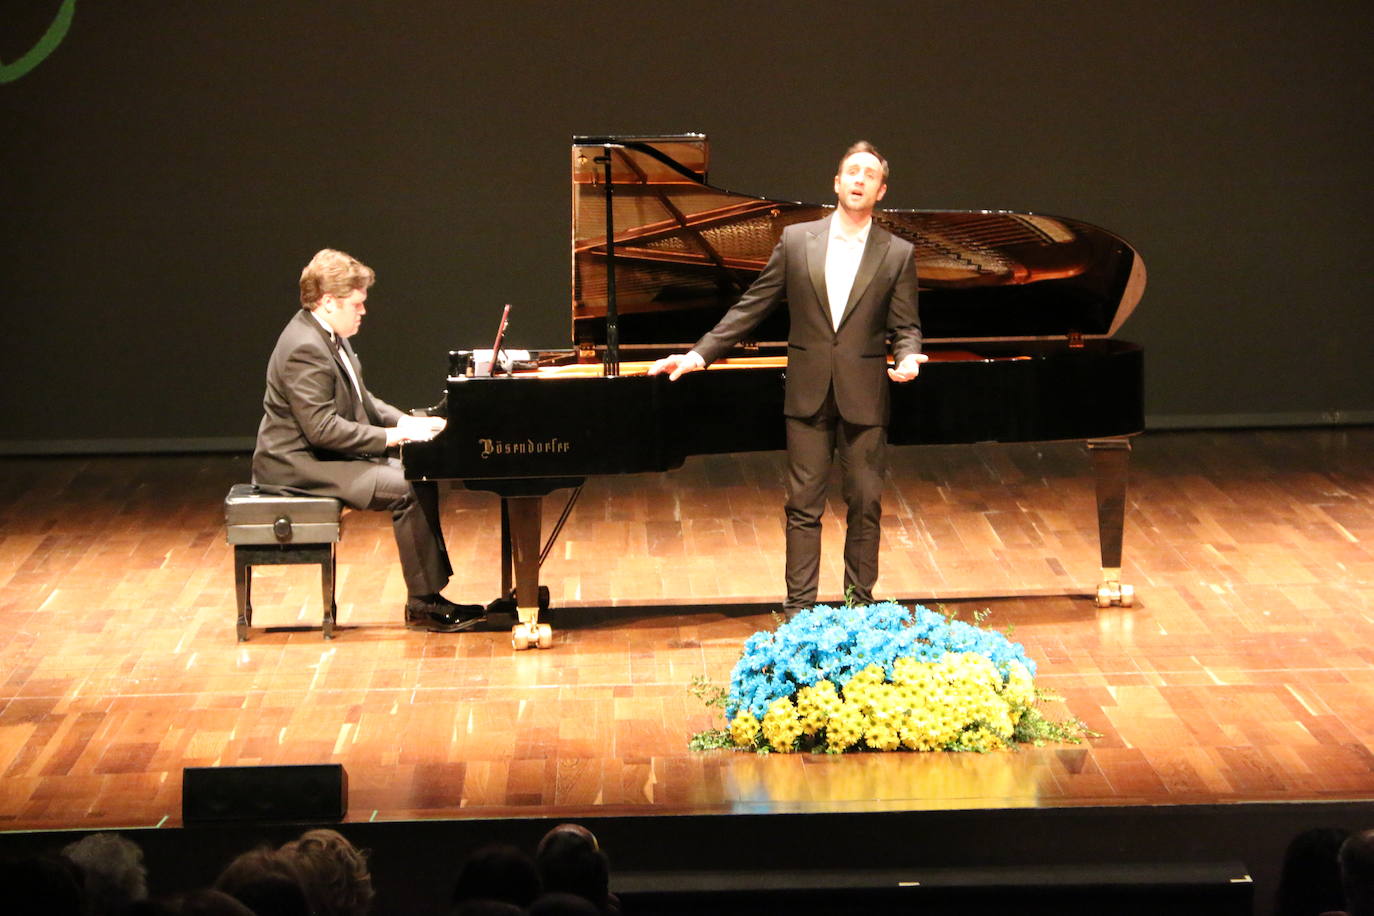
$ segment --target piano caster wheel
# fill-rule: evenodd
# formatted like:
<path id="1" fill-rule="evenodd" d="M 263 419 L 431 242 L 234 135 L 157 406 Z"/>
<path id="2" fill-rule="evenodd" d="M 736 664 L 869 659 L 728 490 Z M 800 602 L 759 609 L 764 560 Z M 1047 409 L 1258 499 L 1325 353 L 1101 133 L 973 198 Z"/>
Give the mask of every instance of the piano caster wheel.
<path id="1" fill-rule="evenodd" d="M 1115 582 L 1106 582 L 1099 585 L 1096 598 L 1096 607 L 1103 608 L 1114 606 L 1129 607 L 1134 606 L 1134 589 L 1132 585 Z"/>
<path id="2" fill-rule="evenodd" d="M 553 643 L 552 632 L 549 624 L 519 623 L 513 627 L 511 639 L 513 649 L 517 651 L 523 651 L 533 646 L 542 649 L 552 648 Z"/>

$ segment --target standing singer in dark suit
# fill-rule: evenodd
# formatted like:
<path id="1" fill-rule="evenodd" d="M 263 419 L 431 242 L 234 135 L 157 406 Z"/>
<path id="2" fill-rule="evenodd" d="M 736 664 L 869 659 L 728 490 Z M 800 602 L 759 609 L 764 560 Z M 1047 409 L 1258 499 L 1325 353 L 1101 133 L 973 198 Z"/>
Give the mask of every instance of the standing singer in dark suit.
<path id="1" fill-rule="evenodd" d="M 858 603 L 872 603 L 878 567 L 881 508 L 889 402 L 888 380 L 905 383 L 916 377 L 926 356 L 922 354 L 913 246 L 873 223 L 872 212 L 887 191 L 888 163 L 870 143 L 858 142 L 844 153 L 833 183 L 839 206 L 829 218 L 787 227 L 760 275 L 734 306 L 688 353 L 657 360 L 649 374 L 670 373 L 670 380 L 704 367 L 725 354 L 785 300 L 790 320 L 784 408 L 789 462 L 786 504 L 785 612 L 790 615 L 815 604 L 818 589 L 822 521 L 830 463 L 838 456 L 848 511 L 844 556 L 845 594 Z M 887 369 L 887 341 L 890 337 L 896 366 Z"/>
<path id="2" fill-rule="evenodd" d="M 264 489 L 336 497 L 355 509 L 390 510 L 403 573 L 409 594 L 404 613 L 407 627 L 447 632 L 468 628 L 481 618 L 481 607 L 454 604 L 440 594 L 452 574 L 441 528 L 436 484 L 406 481 L 400 462 L 387 456 L 387 450 L 406 441 L 426 441 L 444 428 L 444 419 L 411 416 L 371 394 L 363 383 L 362 368 L 348 340 L 359 330 L 369 290 L 376 278 L 372 269 L 343 252 L 327 249 L 318 252 L 299 277 L 301 309 L 287 324 L 275 345 L 267 371 L 264 410 L 253 457 L 253 481 Z"/>

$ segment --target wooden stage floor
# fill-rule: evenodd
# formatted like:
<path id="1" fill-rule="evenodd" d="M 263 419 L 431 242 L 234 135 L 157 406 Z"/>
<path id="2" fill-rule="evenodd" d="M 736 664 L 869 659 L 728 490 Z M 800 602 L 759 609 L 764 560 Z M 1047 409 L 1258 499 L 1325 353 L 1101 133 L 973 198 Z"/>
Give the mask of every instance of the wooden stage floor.
<path id="1" fill-rule="evenodd" d="M 694 458 L 676 473 L 591 481 L 543 572 L 558 607 L 554 649 L 513 653 L 506 631 L 439 635 L 402 628 L 403 591 L 387 520 L 379 513 L 350 513 L 340 551 L 340 636 L 325 643 L 318 630 L 256 629 L 248 643 L 235 643 L 231 550 L 224 542 L 221 501 L 230 484 L 248 479 L 247 455 L 0 459 L 0 830 L 179 824 L 182 767 L 342 762 L 350 778 L 350 820 L 946 810 L 1374 799 L 1374 428 L 1319 430 L 1148 433 L 1135 441 L 1127 516 L 1125 578 L 1137 588 L 1137 607 L 1099 611 L 1092 600 L 1099 564 L 1089 457 L 1077 444 L 894 449 L 885 509 L 880 595 L 990 612 L 988 624 L 1013 630 L 1040 665 L 1039 683 L 1066 698 L 1054 711 L 1079 716 L 1103 735 L 1089 744 L 980 755 L 764 756 L 687 750 L 688 735 L 716 723 L 687 690 L 698 674 L 725 683 L 744 637 L 772 624 L 766 604 L 781 597 L 781 454 Z M 457 573 L 448 596 L 484 604 L 498 592 L 497 500 L 487 493 L 446 492 L 445 525 Z M 273 566 L 255 576 L 256 623 L 272 629 L 319 623 L 317 568 Z M 840 523 L 828 520 L 823 598 L 839 589 Z"/>

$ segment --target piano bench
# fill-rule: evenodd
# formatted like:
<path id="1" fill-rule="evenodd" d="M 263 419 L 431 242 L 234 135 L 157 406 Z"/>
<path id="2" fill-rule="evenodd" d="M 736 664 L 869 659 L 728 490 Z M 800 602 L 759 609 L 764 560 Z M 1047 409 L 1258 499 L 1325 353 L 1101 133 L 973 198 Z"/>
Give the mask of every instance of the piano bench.
<path id="1" fill-rule="evenodd" d="M 323 639 L 332 639 L 336 616 L 335 592 L 336 562 L 335 546 L 340 538 L 341 501 L 332 497 L 281 495 L 264 492 L 252 484 L 235 484 L 230 489 L 224 503 L 227 540 L 234 548 L 238 641 L 246 641 L 252 622 L 251 588 L 253 566 L 289 564 L 320 564 L 321 570 L 323 607 L 322 624 Z"/>

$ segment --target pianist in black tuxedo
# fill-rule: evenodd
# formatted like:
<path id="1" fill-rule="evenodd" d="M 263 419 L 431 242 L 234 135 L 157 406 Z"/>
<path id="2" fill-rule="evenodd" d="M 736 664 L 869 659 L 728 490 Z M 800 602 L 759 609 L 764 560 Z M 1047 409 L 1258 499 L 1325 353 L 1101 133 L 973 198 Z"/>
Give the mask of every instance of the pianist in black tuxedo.
<path id="1" fill-rule="evenodd" d="M 878 570 L 881 507 L 889 402 L 888 379 L 903 383 L 916 377 L 922 361 L 913 246 L 872 222 L 873 209 L 886 193 L 888 163 L 869 143 L 859 142 L 845 152 L 834 180 L 838 208 L 826 219 L 787 227 L 760 275 L 728 313 L 687 353 L 658 360 L 649 373 L 671 372 L 670 379 L 706 367 L 740 341 L 783 301 L 788 304 L 790 323 L 784 409 L 789 459 L 786 505 L 785 611 L 790 615 L 815 604 L 818 590 L 822 518 L 831 463 L 839 457 L 848 512 L 844 553 L 844 589 L 857 603 L 871 603 Z M 887 369 L 887 342 L 891 338 L 896 369 Z"/>
<path id="2" fill-rule="evenodd" d="M 398 460 L 388 457 L 387 450 L 403 442 L 429 439 L 444 427 L 443 419 L 411 416 L 371 394 L 363 383 L 362 368 L 348 340 L 359 330 L 368 290 L 376 276 L 370 268 L 343 252 L 327 249 L 318 252 L 302 272 L 300 283 L 301 310 L 287 323 L 275 346 L 267 369 L 264 411 L 253 457 L 253 482 L 270 491 L 332 496 L 355 509 L 389 510 L 409 596 L 405 609 L 406 626 L 448 632 L 471 627 L 481 616 L 479 607 L 457 605 L 440 595 L 452 572 L 440 525 L 437 487 L 431 482 L 408 482 Z"/>

